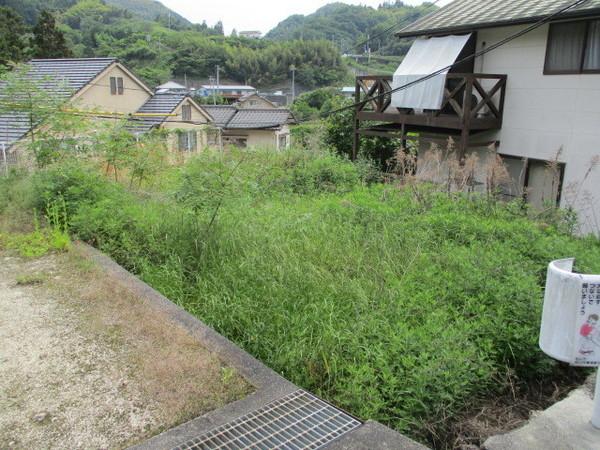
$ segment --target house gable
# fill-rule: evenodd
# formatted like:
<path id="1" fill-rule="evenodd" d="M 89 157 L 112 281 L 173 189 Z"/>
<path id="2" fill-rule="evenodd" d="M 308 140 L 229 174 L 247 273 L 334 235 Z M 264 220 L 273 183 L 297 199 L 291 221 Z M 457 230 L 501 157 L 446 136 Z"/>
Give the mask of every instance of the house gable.
<path id="1" fill-rule="evenodd" d="M 188 128 L 197 126 L 199 124 L 207 124 L 213 121 L 212 120 L 211 116 L 196 102 L 190 97 L 184 97 L 182 101 L 178 104 L 172 112 L 175 116 L 167 117 L 162 126 L 166 128 Z M 191 120 L 187 123 L 182 123 L 183 119 L 183 107 L 189 105 L 191 108 Z"/>
<path id="2" fill-rule="evenodd" d="M 132 113 L 138 110 L 153 94 L 147 86 L 120 63 L 115 62 L 99 74 L 75 95 L 72 100 L 74 104 L 83 109 L 95 109 L 101 111 L 125 113 Z M 111 91 L 111 77 L 123 79 L 123 86 L 122 93 Z"/>
<path id="3" fill-rule="evenodd" d="M 257 94 L 251 94 L 241 98 L 235 105 L 242 109 L 251 108 L 272 109 L 276 109 L 277 107 L 274 103 L 267 99 Z"/>

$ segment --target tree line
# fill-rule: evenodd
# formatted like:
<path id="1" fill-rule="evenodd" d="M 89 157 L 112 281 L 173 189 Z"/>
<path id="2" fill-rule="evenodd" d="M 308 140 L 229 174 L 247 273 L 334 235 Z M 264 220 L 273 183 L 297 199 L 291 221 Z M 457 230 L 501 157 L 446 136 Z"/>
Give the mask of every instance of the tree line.
<path id="1" fill-rule="evenodd" d="M 290 75 L 290 66 L 296 66 L 296 80 L 308 89 L 340 82 L 348 73 L 337 48 L 327 41 L 300 41 L 276 42 L 268 40 L 256 40 L 223 35 L 223 26 L 220 22 L 210 28 L 206 23 L 187 25 L 178 22 L 170 26 L 162 15 L 154 20 L 141 19 L 130 12 L 99 0 L 65 1 L 66 6 L 61 8 L 59 0 L 55 0 L 53 12 L 43 11 L 26 16 L 11 8 L 3 8 L 0 18 L 0 59 L 4 64 L 26 60 L 31 57 L 80 57 L 113 56 L 118 58 L 151 85 L 156 85 L 172 77 L 185 77 L 192 79 L 205 79 L 214 74 L 217 64 L 222 68 L 221 76 L 242 83 L 251 83 L 262 87 L 284 82 Z M 26 22 L 37 16 L 37 24 L 32 27 Z"/>

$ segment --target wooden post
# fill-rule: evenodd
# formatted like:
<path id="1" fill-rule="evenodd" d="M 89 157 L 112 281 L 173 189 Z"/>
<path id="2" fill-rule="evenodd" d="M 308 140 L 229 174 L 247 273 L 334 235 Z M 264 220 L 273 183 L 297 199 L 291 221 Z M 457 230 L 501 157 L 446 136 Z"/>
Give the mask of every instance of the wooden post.
<path id="1" fill-rule="evenodd" d="M 465 160 L 465 154 L 469 144 L 470 128 L 472 109 L 473 81 L 474 75 L 467 75 L 465 94 L 463 105 L 463 115 L 461 137 L 458 150 L 458 156 L 460 164 L 463 164 Z"/>
<path id="2" fill-rule="evenodd" d="M 360 150 L 360 139 L 359 130 L 360 124 L 358 118 L 358 111 L 359 107 L 358 104 L 360 101 L 360 94 L 361 90 L 357 79 L 355 86 L 355 95 L 354 97 L 356 106 L 354 107 L 353 114 L 353 145 L 351 159 L 354 162 L 357 158 L 358 154 Z"/>

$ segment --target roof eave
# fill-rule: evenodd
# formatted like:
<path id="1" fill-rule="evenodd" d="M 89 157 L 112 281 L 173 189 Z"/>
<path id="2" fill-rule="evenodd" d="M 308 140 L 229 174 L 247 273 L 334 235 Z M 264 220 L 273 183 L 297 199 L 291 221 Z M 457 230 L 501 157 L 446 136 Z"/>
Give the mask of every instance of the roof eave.
<path id="1" fill-rule="evenodd" d="M 510 26 L 535 23 L 547 17 L 548 16 L 538 16 L 519 19 L 515 19 L 500 21 L 472 24 L 468 24 L 450 27 L 435 28 L 410 31 L 400 31 L 394 34 L 398 38 L 413 38 L 425 36 L 431 36 L 446 35 L 450 33 L 463 33 L 476 31 L 482 29 L 496 28 Z M 555 20 L 572 19 L 600 16 L 600 8 L 595 8 L 591 9 L 581 10 L 565 13 L 556 17 Z"/>

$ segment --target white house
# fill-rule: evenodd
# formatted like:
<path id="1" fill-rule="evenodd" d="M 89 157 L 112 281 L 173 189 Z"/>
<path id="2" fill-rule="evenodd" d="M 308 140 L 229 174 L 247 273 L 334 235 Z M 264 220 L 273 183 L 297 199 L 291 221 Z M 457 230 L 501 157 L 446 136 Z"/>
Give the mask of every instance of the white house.
<path id="1" fill-rule="evenodd" d="M 357 77 L 357 85 L 364 95 L 376 95 L 407 84 L 457 61 L 461 64 L 429 80 L 381 97 L 358 109 L 355 125 L 355 148 L 357 152 L 359 135 L 391 136 L 409 139 L 417 133 L 419 137 L 419 161 L 423 156 L 429 141 L 441 143 L 453 135 L 461 158 L 477 151 L 483 161 L 489 153 L 490 144 L 502 158 L 512 179 L 504 188 L 506 196 L 524 196 L 527 201 L 540 208 L 552 202 L 576 209 L 583 232 L 600 232 L 600 0 L 591 0 L 554 16 L 546 23 L 474 59 L 463 61 L 467 57 L 484 50 L 541 22 L 572 4 L 573 0 L 456 0 L 397 33 L 398 38 L 417 38 L 394 77 Z M 480 172 L 478 182 L 485 183 L 485 174 Z"/>

